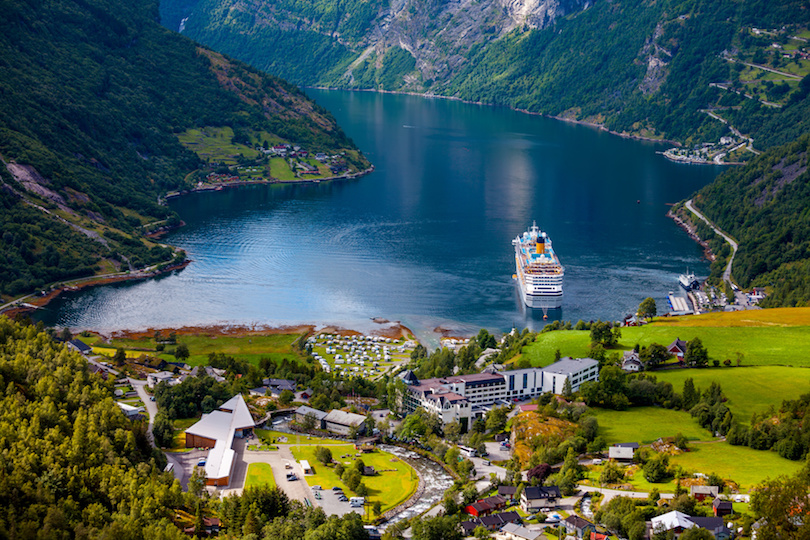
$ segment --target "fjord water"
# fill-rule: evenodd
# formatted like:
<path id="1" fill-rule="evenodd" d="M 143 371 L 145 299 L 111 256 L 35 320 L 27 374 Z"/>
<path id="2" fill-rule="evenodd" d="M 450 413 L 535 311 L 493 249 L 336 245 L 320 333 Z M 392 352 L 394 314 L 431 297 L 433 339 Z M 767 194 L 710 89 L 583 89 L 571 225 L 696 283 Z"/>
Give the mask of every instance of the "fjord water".
<path id="1" fill-rule="evenodd" d="M 524 309 L 517 292 L 512 239 L 535 222 L 548 233 L 566 270 L 563 309 L 549 312 L 549 320 L 616 319 L 633 312 L 643 298 L 652 295 L 663 313 L 667 291 L 676 290 L 678 275 L 687 269 L 705 277 L 709 269 L 699 247 L 666 216 L 668 206 L 711 181 L 719 171 L 718 167 L 675 164 L 655 153 L 667 145 L 626 139 L 587 127 L 506 110 L 438 99 L 385 94 L 308 90 L 308 94 L 330 111 L 376 167 L 375 172 L 357 180 L 319 184 L 261 186 L 186 196 L 170 203 L 187 224 L 165 240 L 186 250 L 193 263 L 176 274 L 145 282 L 104 287 L 67 295 L 38 315 L 49 323 L 102 330 L 175 327 L 184 325 L 329 323 L 363 330 L 373 327 L 371 316 L 401 321 L 425 337 L 438 325 L 461 332 L 543 326 L 543 312 Z"/>

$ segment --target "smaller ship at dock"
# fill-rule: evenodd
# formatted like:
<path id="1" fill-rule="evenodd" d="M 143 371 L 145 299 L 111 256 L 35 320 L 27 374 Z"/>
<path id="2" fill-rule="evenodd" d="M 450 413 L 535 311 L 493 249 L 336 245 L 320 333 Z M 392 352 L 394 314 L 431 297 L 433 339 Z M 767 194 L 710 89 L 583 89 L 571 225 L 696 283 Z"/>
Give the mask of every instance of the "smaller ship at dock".
<path id="1" fill-rule="evenodd" d="M 689 291 L 699 289 L 700 285 L 699 281 L 694 274 L 690 274 L 687 269 L 687 274 L 681 274 L 679 277 L 679 284 L 684 290 Z"/>

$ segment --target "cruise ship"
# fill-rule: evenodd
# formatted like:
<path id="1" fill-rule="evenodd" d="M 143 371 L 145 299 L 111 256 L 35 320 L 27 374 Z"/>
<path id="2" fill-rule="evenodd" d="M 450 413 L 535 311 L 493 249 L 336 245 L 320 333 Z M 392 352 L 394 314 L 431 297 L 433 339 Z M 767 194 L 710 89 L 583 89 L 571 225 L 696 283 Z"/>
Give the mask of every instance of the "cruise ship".
<path id="1" fill-rule="evenodd" d="M 563 284 L 564 270 L 552 247 L 552 242 L 545 232 L 541 232 L 534 221 L 532 227 L 512 241 L 515 248 L 516 267 L 517 271 L 516 278 L 519 284 L 523 300 L 528 307 L 545 309 L 561 307 L 563 294 Z"/>

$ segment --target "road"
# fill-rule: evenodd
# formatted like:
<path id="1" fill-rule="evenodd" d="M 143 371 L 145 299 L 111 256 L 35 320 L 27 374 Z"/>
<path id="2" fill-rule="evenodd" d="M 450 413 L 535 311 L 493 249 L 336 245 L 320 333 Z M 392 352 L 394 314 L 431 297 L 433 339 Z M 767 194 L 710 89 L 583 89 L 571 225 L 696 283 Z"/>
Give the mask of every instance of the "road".
<path id="1" fill-rule="evenodd" d="M 692 198 L 685 203 L 686 208 L 711 227 L 714 231 L 716 233 L 725 239 L 730 245 L 732 249 L 732 254 L 726 267 L 723 273 L 723 280 L 732 286 L 731 277 L 731 272 L 733 260 L 738 248 L 738 244 L 731 238 L 718 228 L 695 208 L 694 209 Z"/>
<path id="2" fill-rule="evenodd" d="M 157 403 L 151 400 L 151 396 L 146 391 L 146 381 L 129 378 L 129 382 L 143 403 L 149 416 L 147 438 L 152 446 L 156 448 L 152 431 L 154 424 L 154 420 L 158 411 Z M 173 472 L 176 478 L 184 488 L 187 486 L 187 478 L 190 474 L 190 470 L 185 465 L 184 461 L 180 459 L 180 455 L 168 452 L 164 452 L 169 463 L 173 464 Z"/>

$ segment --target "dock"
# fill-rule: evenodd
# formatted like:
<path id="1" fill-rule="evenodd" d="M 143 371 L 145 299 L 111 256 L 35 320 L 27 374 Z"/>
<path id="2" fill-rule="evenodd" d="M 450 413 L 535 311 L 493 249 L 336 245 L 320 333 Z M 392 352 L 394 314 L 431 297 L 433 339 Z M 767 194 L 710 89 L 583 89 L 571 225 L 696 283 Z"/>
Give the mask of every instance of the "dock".
<path id="1" fill-rule="evenodd" d="M 673 293 L 669 293 L 668 298 L 669 304 L 675 315 L 690 314 L 694 312 L 689 308 L 687 300 L 683 297 L 677 296 Z"/>

